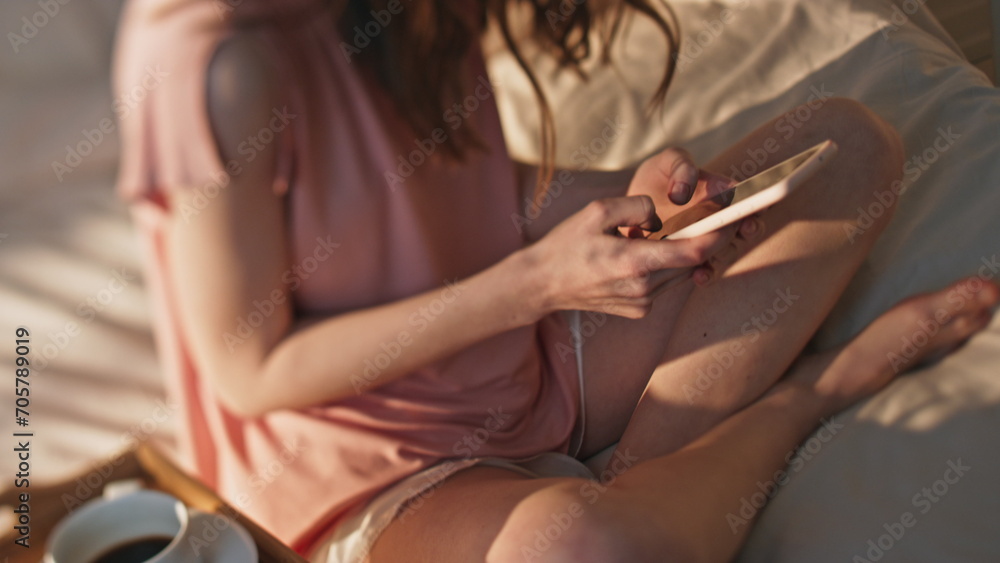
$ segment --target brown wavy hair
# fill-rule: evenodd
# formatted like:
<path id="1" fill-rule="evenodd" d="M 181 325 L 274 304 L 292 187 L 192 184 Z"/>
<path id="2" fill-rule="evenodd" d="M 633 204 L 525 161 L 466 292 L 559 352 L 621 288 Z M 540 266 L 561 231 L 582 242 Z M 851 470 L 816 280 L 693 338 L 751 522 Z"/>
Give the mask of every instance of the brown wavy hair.
<path id="1" fill-rule="evenodd" d="M 444 128 L 446 112 L 461 97 L 466 79 L 463 64 L 468 49 L 482 36 L 490 19 L 496 23 L 507 46 L 529 79 L 539 103 L 542 153 L 535 199 L 543 195 L 551 179 L 555 154 L 555 136 L 553 115 L 542 87 L 523 56 L 512 34 L 511 10 L 524 10 L 529 18 L 529 38 L 555 58 L 561 66 L 585 77 L 581 64 L 592 55 L 591 43 L 592 29 L 599 33 L 603 47 L 600 57 L 605 64 L 610 63 L 610 48 L 621 27 L 627 11 L 632 10 L 651 18 L 664 34 L 668 47 L 668 63 L 650 106 L 651 110 L 661 104 L 675 72 L 675 56 L 679 51 L 679 31 L 676 17 L 667 3 L 659 1 L 663 14 L 652 4 L 658 0 L 340 0 L 334 3 L 334 14 L 344 39 L 349 42 L 356 32 L 373 21 L 373 13 L 394 10 L 393 23 L 384 26 L 357 55 L 358 60 L 372 69 L 417 134 L 427 138 L 435 128 Z M 463 127 L 448 136 L 441 146 L 446 155 L 460 161 L 467 151 L 484 148 L 474 129 Z"/>

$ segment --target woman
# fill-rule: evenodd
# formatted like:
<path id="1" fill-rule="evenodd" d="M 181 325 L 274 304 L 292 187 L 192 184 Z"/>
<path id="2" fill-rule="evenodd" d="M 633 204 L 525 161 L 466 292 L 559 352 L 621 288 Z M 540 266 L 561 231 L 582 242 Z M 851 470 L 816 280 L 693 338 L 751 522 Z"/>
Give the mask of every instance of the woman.
<path id="1" fill-rule="evenodd" d="M 479 44 L 488 17 L 497 18 L 514 53 L 533 40 L 572 67 L 590 55 L 588 29 L 614 36 L 624 17 L 653 17 L 676 50 L 669 14 L 657 3 L 635 0 L 591 3 L 358 0 L 319 2 L 133 0 L 124 16 L 118 47 L 116 89 L 131 92 L 152 67 L 165 77 L 122 122 L 124 149 L 119 185 L 141 226 L 156 307 L 158 341 L 171 391 L 182 401 L 181 432 L 191 468 L 236 505 L 313 559 L 336 561 L 720 561 L 733 557 L 749 529 L 726 518 L 782 467 L 786 456 L 820 421 L 886 385 L 898 371 L 900 341 L 931 321 L 941 327 L 909 365 L 951 349 L 987 324 L 1000 293 L 992 284 L 973 292 L 961 284 L 898 304 L 842 348 L 805 353 L 806 345 L 870 249 L 889 216 L 850 240 L 856 210 L 900 178 L 903 156 L 897 135 L 869 110 L 849 100 L 830 100 L 764 163 L 774 164 L 828 137 L 840 144 L 840 155 L 820 176 L 756 219 L 690 241 L 651 241 L 641 236 L 690 203 L 731 185 L 723 172 L 770 138 L 768 123 L 699 170 L 682 149 L 663 150 L 604 188 L 568 190 L 535 221 L 526 241 L 509 221 L 521 200 L 544 196 L 547 164 L 537 185 L 519 178 L 507 155 Z M 527 11 L 529 33 L 516 34 L 505 15 L 516 4 Z M 782 311 L 770 325 L 753 321 L 780 303 Z M 542 144 L 551 156 L 552 132 L 546 127 Z"/>

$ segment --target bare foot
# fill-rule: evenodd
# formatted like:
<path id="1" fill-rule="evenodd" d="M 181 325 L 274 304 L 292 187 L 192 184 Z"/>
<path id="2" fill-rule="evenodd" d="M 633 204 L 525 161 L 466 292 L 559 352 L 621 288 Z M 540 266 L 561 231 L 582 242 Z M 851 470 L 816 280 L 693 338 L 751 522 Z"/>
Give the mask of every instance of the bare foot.
<path id="1" fill-rule="evenodd" d="M 985 282 L 978 278 L 969 278 L 955 283 L 940 291 L 916 296 L 899 303 L 879 317 L 839 351 L 832 362 L 813 383 L 820 396 L 829 398 L 835 407 L 844 408 L 884 387 L 897 375 L 920 364 L 925 360 L 938 359 L 960 347 L 968 338 L 988 325 L 992 317 L 992 309 L 1000 300 L 1000 287 L 991 282 Z"/>

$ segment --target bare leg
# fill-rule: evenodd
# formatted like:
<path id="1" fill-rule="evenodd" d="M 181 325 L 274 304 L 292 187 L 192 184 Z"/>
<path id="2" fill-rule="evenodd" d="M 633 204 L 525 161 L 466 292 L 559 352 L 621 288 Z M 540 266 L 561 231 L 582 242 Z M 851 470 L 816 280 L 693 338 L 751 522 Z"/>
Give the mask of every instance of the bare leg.
<path id="1" fill-rule="evenodd" d="M 956 307 L 948 298 L 957 286 L 906 301 L 889 311 L 842 349 L 824 352 L 799 360 L 789 377 L 761 398 L 673 454 L 638 463 L 619 474 L 613 483 L 597 484 L 578 479 L 529 479 L 495 468 L 474 468 L 456 475 L 425 500 L 422 507 L 405 520 L 393 523 L 376 544 L 371 559 L 375 563 L 405 560 L 442 562 L 491 561 L 599 562 L 724 561 L 732 558 L 745 538 L 749 525 L 733 526 L 727 514 L 739 512 L 740 499 L 757 492 L 756 482 L 769 479 L 784 466 L 785 455 L 821 420 L 888 383 L 897 372 L 891 354 L 899 352 L 902 337 L 910 336 L 945 309 L 949 318 L 911 362 L 919 362 L 922 356 L 949 350 L 989 323 L 991 307 L 1000 299 L 1000 288 L 989 284 Z"/>
<path id="2" fill-rule="evenodd" d="M 588 406 L 586 455 L 621 437 L 621 445 L 643 460 L 675 451 L 766 391 L 795 361 L 861 264 L 891 213 L 862 235 L 851 240 L 844 227 L 855 223 L 858 206 L 868 206 L 877 191 L 885 190 L 902 173 L 902 149 L 894 132 L 866 109 L 853 101 L 830 99 L 790 139 L 783 139 L 768 122 L 707 167 L 711 170 L 730 174 L 748 159 L 748 150 L 767 157 L 761 170 L 830 137 L 839 143 L 841 153 L 815 179 L 761 215 L 768 235 L 738 249 L 735 262 L 709 286 L 667 295 L 663 307 L 641 321 L 609 320 L 604 332 L 586 342 L 585 364 Z M 608 402 L 607 395 L 631 393 L 633 402 L 645 387 L 638 405 Z M 652 365 L 659 365 L 649 380 L 639 371 Z M 635 370 L 623 368 L 622 357 L 634 358 Z M 631 355 L 621 354 L 622 348 L 634 351 Z"/>
<path id="3" fill-rule="evenodd" d="M 591 445 L 614 437 L 614 424 L 623 426 L 635 402 L 613 400 L 599 390 L 628 384 L 640 390 L 666 350 L 667 362 L 657 369 L 619 447 L 628 469 L 606 487 L 576 479 L 526 479 L 498 469 L 478 468 L 463 472 L 443 485 L 409 518 L 392 524 L 376 545 L 372 560 L 497 561 L 721 561 L 733 557 L 750 526 L 732 530 L 725 514 L 739 509 L 739 499 L 756 491 L 756 481 L 769 479 L 783 465 L 785 456 L 820 420 L 884 384 L 895 374 L 887 355 L 899 347 L 899 338 L 914 333 L 913 319 L 930 319 L 945 302 L 944 292 L 899 305 L 843 349 L 795 360 L 863 258 L 881 227 L 876 226 L 851 246 L 843 228 L 854 219 L 854 210 L 899 176 L 901 156 L 893 133 L 856 104 L 833 100 L 770 158 L 774 162 L 830 136 L 842 146 L 841 166 L 767 213 L 765 221 L 772 236 L 746 249 L 725 276 L 710 287 L 672 293 L 647 320 L 610 329 L 617 320 L 608 320 L 603 332 L 587 341 L 587 368 L 601 367 L 587 391 L 611 406 L 588 403 L 595 419 L 588 417 Z M 985 324 L 987 303 L 996 303 L 998 291 L 991 286 L 984 301 L 967 301 L 923 352 L 948 349 Z M 757 345 L 742 352 L 710 390 L 689 403 L 683 393 L 684 383 L 697 383 L 695 371 L 719 361 L 711 354 L 732 342 Z M 752 315 L 761 313 L 793 279 L 803 283 L 791 292 L 806 304 L 751 338 L 741 330 Z M 765 126 L 714 165 L 737 161 L 747 147 L 763 146 L 770 129 Z M 730 415 L 765 392 L 795 362 L 790 377 L 738 414 Z"/>

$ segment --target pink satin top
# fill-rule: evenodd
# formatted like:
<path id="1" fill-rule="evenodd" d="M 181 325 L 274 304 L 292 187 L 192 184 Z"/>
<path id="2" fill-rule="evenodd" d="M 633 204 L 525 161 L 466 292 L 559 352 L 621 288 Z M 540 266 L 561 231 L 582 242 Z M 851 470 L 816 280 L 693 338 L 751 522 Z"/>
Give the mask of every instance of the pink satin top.
<path id="1" fill-rule="evenodd" d="M 384 93 L 345 56 L 341 41 L 328 18 L 310 17 L 283 24 L 266 13 L 292 4 L 245 0 L 233 10 L 225 0 L 131 0 L 123 16 L 116 54 L 114 82 L 117 99 L 129 101 L 119 111 L 123 152 L 117 188 L 130 205 L 143 243 L 158 346 L 168 391 L 182 406 L 177 414 L 182 454 L 188 467 L 233 504 L 303 553 L 333 526 L 393 482 L 446 459 L 479 456 L 526 457 L 545 451 L 567 451 L 580 408 L 577 368 L 568 327 L 555 315 L 535 325 L 505 332 L 390 383 L 371 388 L 347 400 L 245 420 L 226 412 L 191 357 L 187 334 L 176 313 L 179 296 L 170 283 L 170 261 L 163 241 L 166 218 L 183 211 L 169 208 L 164 193 L 170 190 L 201 190 L 207 197 L 229 178 L 214 141 L 206 110 L 206 71 L 211 57 L 240 21 L 253 20 L 244 32 L 256 34 L 281 72 L 282 107 L 277 108 L 257 141 L 278 143 L 281 160 L 273 188 L 286 199 L 292 256 L 283 289 L 302 313 L 330 315 L 389 302 L 438 287 L 443 308 L 464 289 L 450 285 L 493 264 L 524 245 L 510 217 L 518 210 L 518 191 L 480 51 L 469 56 L 473 79 L 463 111 L 448 117 L 448 124 L 471 122 L 490 149 L 472 152 L 460 165 L 441 160 L 433 139 L 417 139 Z M 384 367 L 399 342 L 385 344 L 383 352 L 349 375 L 362 384 Z M 411 315 L 407 332 L 417 334 L 434 321 L 434 306 Z M 338 354 L 337 342 L 314 354 Z M 253 151 L 248 147 L 235 158 L 237 166 Z"/>

